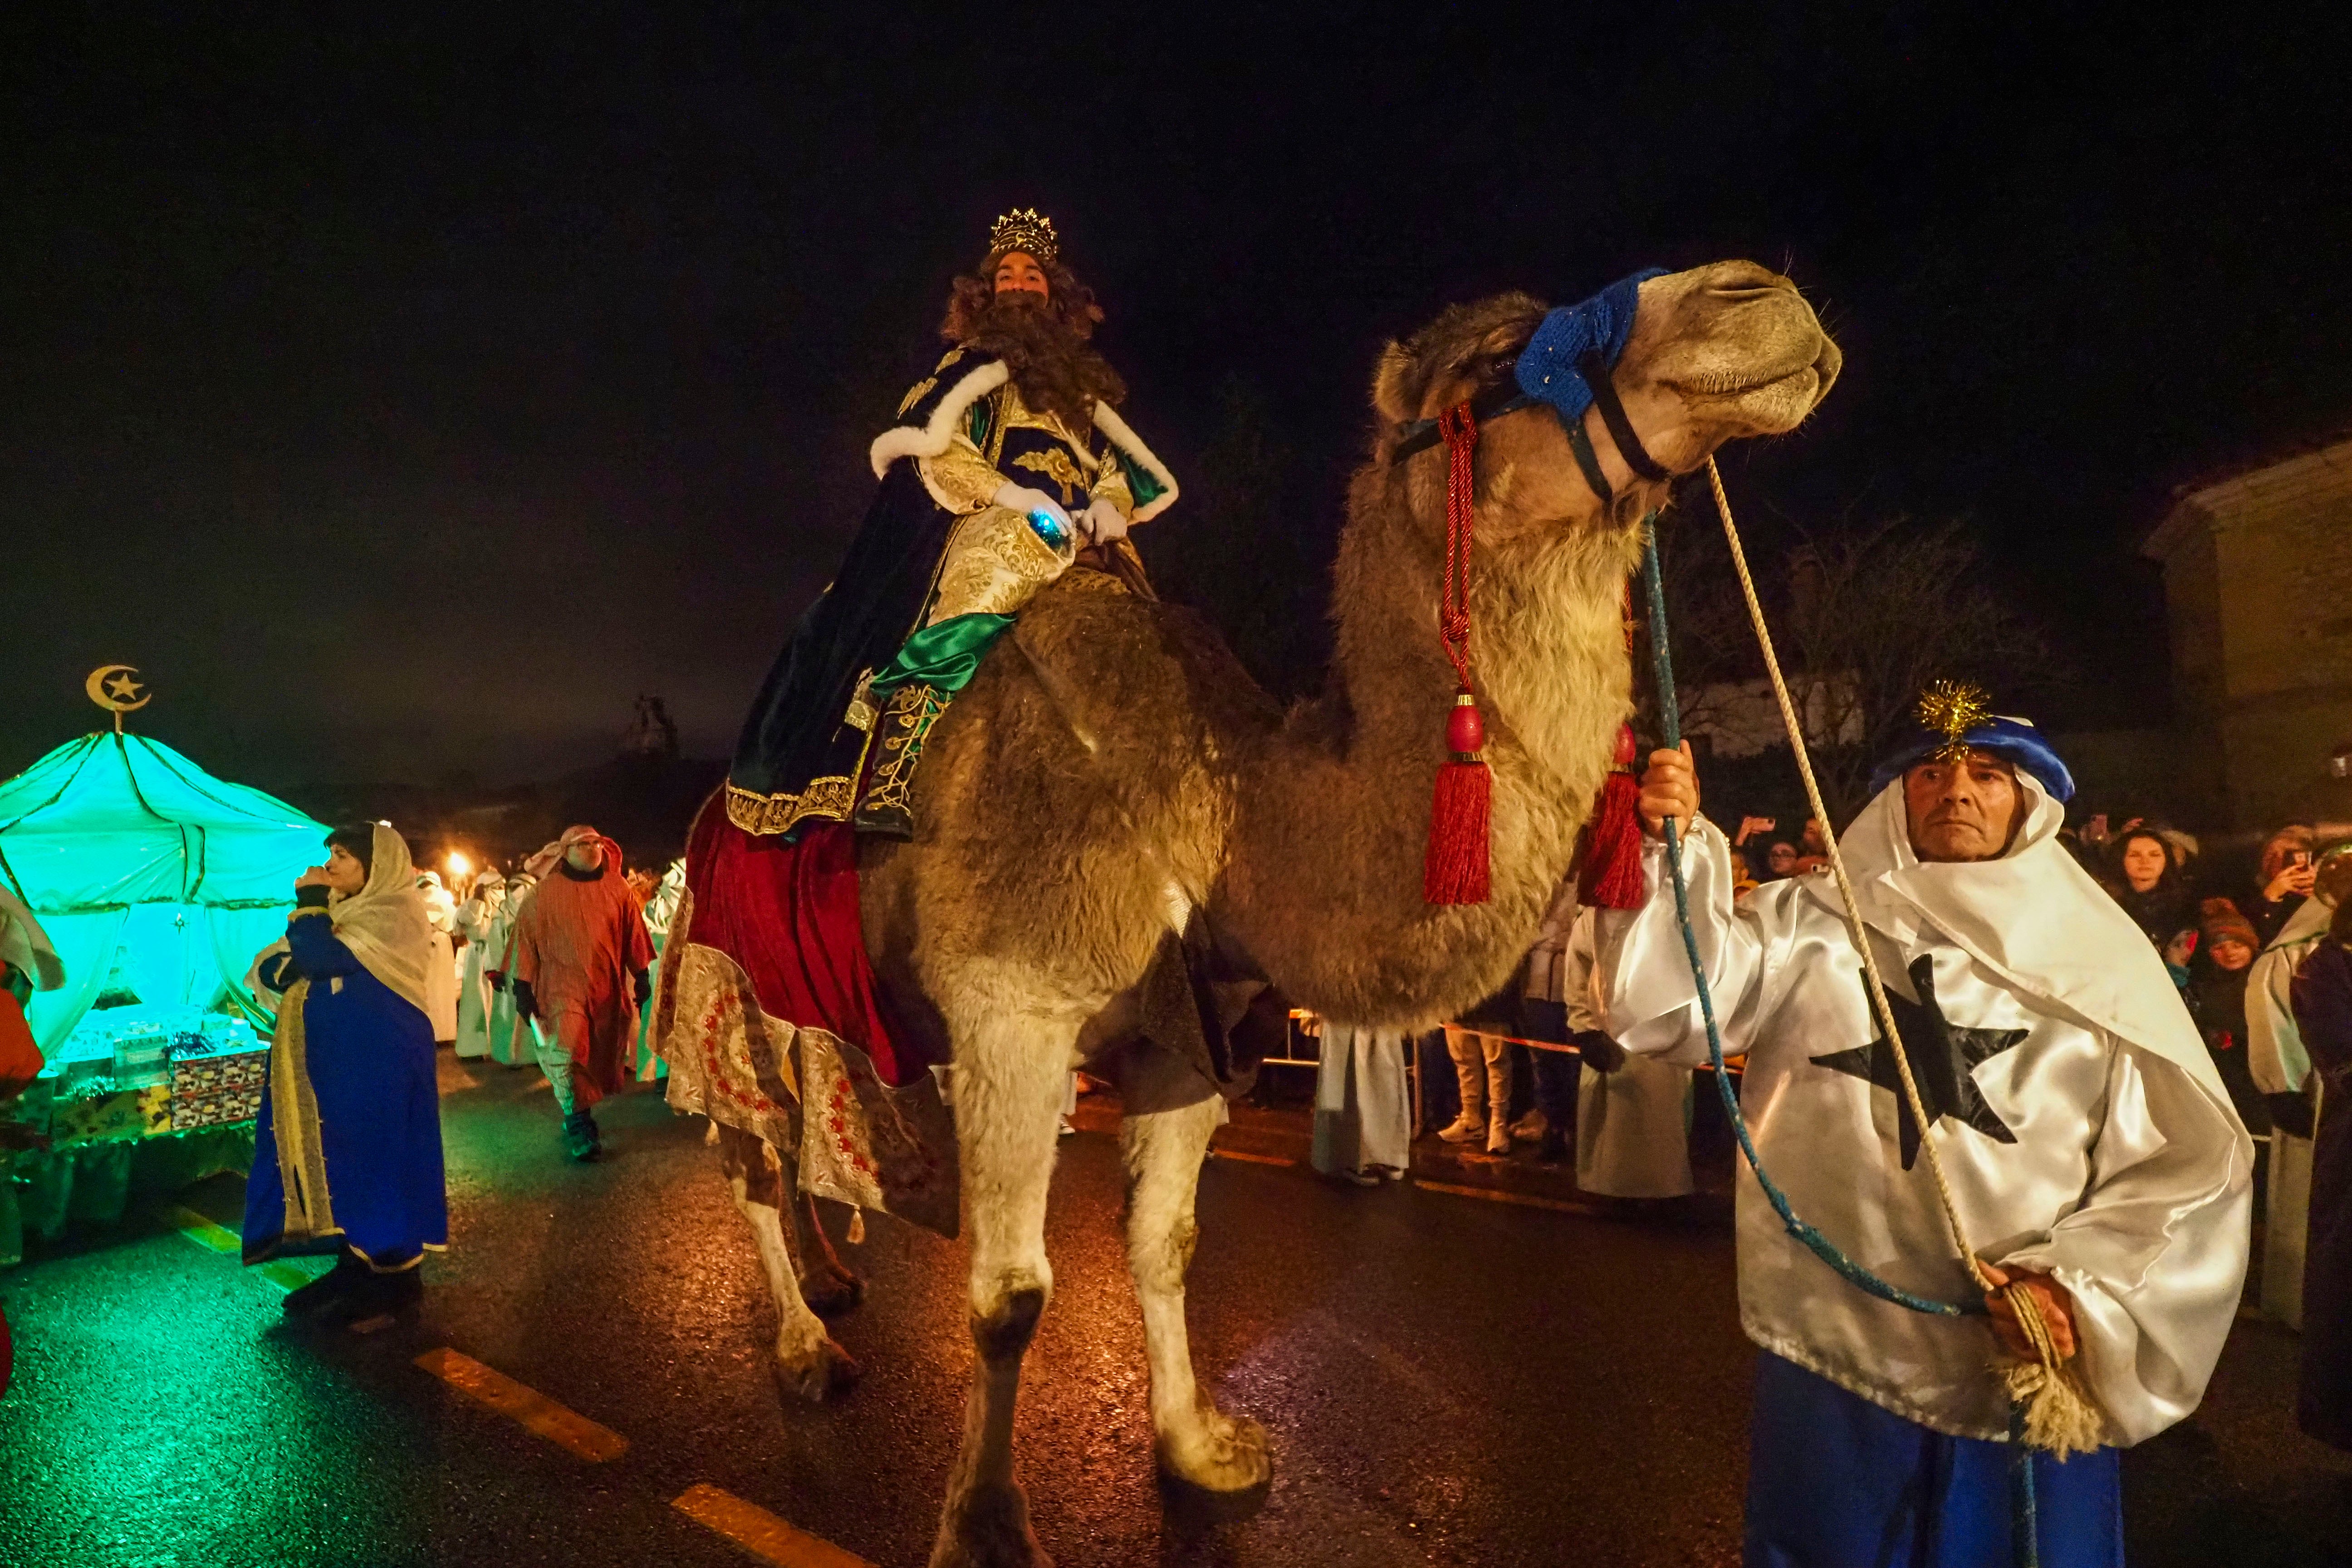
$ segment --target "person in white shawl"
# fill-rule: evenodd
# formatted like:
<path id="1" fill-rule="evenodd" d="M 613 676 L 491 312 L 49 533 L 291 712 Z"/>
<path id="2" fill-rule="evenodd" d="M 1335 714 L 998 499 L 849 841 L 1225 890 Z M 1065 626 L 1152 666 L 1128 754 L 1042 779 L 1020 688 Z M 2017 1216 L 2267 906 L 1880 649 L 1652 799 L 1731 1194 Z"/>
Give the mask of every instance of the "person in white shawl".
<path id="1" fill-rule="evenodd" d="M 2313 893 L 2299 905 L 2249 969 L 2245 994 L 2249 1074 L 2268 1100 L 2273 1121 L 2265 1198 L 2265 1240 L 2260 1297 L 2264 1315 L 2295 1329 L 2302 1329 L 2305 1267 L 2314 1158 L 2311 1063 L 2291 1005 L 2290 988 L 2296 968 L 2325 935 L 2336 909 L 2352 889 L 2352 846 L 2339 845 L 2323 856 L 2315 868 Z"/>
<path id="2" fill-rule="evenodd" d="M 457 901 L 436 871 L 418 871 L 415 883 L 427 914 L 432 957 L 426 972 L 426 1011 L 437 1046 L 453 1044 L 458 1033 L 459 992 L 454 923 Z"/>
<path id="3" fill-rule="evenodd" d="M 1911 1294 L 1951 1304 L 1982 1301 L 1959 1259 L 1920 1143 L 1931 1139 L 1989 1279 L 2025 1282 L 2089 1405 L 2101 1445 L 2062 1464 L 2034 1453 L 2042 1564 L 2121 1563 L 2117 1448 L 2151 1437 L 2195 1410 L 2229 1331 L 2247 1268 L 2252 1150 L 2198 1034 L 2149 943 L 2057 842 L 2071 778 L 2032 725 L 1984 712 L 1970 691 L 1887 761 L 1874 798 L 1839 842 L 1931 1125 L 1915 1125 L 1867 998 L 1836 883 L 1819 872 L 1759 889 L 1735 908 L 1729 844 L 1697 811 L 1697 780 L 1686 752 L 1655 752 L 1642 784 L 1648 897 L 1623 935 L 1608 983 L 1610 1018 L 1628 1051 L 1696 1067 L 1707 1051 L 1659 826 L 1669 816 L 1684 825 L 1691 918 L 1727 1053 L 1748 1053 L 1742 1101 L 1763 1165 L 1807 1220 L 1861 1266 Z M 2005 1298 L 1993 1296 L 1983 1317 L 1922 1314 L 1865 1294 L 1790 1236 L 1744 1165 L 1737 1195 L 1740 1313 L 1759 1356 L 1747 1510 L 1749 1564 L 2005 1564 L 2014 1560 L 2010 1524 L 2008 1395 L 1992 1363 L 2027 1348 Z"/>
<path id="4" fill-rule="evenodd" d="M 433 1037 L 426 1015 L 429 924 L 406 845 L 387 825 L 361 823 L 329 834 L 329 858 L 299 877 L 287 937 L 264 952 L 255 965 L 259 993 L 276 1010 L 269 1070 L 247 1184 L 243 1255 L 248 1265 L 288 1254 L 334 1254 L 335 1268 L 285 1298 L 289 1315 L 358 1318 L 411 1304 L 418 1294 L 421 1253 L 446 1247 L 447 1225 Z"/>
<path id="5" fill-rule="evenodd" d="M 491 1022 L 499 994 L 491 990 L 486 973 L 491 965 L 489 942 L 506 897 L 506 879 L 493 868 L 481 871 L 469 889 L 467 898 L 457 906 L 452 917 L 453 929 L 465 943 L 458 955 L 459 987 L 455 1055 L 461 1059 L 478 1059 L 491 1052 Z"/>
<path id="6" fill-rule="evenodd" d="M 1693 1078 L 1688 1067 L 1653 1056 L 1631 1057 L 1615 1042 L 1601 977 L 1614 962 L 1616 944 L 1629 921 L 1625 910 L 1579 908 L 1559 954 L 1558 981 L 1570 1037 L 1582 1058 L 1576 1104 L 1576 1185 L 1586 1194 L 1649 1201 L 1686 1195 L 1696 1190 L 1688 1152 Z"/>

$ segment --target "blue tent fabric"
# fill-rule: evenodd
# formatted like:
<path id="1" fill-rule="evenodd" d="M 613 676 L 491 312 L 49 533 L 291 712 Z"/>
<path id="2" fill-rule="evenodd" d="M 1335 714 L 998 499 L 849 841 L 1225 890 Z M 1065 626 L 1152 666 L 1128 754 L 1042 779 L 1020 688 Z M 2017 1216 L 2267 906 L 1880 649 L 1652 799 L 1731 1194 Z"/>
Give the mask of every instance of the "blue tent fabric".
<path id="1" fill-rule="evenodd" d="M 64 744 L 0 786 L 0 875 L 41 920 L 67 968 L 66 986 L 36 994 L 26 1011 L 38 1045 L 53 1055 L 111 979 L 152 1005 L 209 1007 L 226 994 L 258 1020 L 268 1020 L 243 982 L 253 955 L 283 931 L 296 877 L 320 858 L 326 826 L 268 794 L 218 779 L 168 746 L 136 733 L 100 732 Z"/>

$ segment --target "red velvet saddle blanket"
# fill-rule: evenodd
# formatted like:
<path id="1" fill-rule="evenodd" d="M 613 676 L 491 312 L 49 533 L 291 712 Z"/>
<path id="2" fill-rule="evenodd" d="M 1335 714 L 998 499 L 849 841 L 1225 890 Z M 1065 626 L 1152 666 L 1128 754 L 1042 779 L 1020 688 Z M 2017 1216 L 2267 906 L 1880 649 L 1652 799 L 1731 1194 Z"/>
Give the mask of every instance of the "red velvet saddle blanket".
<path id="1" fill-rule="evenodd" d="M 715 798 L 701 811 L 689 839 L 686 891 L 663 960 L 652 1037 L 671 1068 L 668 1094 L 673 1106 L 752 1133 L 771 1144 L 806 1193 L 900 1215 L 952 1237 L 957 1231 L 959 1195 L 953 1127 L 941 1085 L 904 1029 L 894 1029 L 862 942 L 854 832 L 844 823 L 810 823 L 795 843 L 740 829 Z"/>

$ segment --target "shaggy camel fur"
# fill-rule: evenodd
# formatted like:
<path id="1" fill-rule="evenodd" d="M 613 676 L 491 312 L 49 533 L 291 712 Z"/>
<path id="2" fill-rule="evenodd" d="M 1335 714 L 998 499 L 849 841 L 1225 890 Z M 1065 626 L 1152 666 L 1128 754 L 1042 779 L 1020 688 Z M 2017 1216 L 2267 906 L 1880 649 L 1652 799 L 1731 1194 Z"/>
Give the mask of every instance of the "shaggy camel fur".
<path id="1" fill-rule="evenodd" d="M 1391 466 L 1395 431 L 1505 376 L 1544 314 L 1533 299 L 1512 295 L 1451 310 L 1380 360 L 1372 452 L 1352 482 L 1335 577 L 1335 689 L 1285 714 L 1191 613 L 1129 595 L 1098 573 L 1073 572 L 1036 596 L 933 733 L 919 782 L 914 840 L 868 843 L 861 854 L 866 943 L 897 1012 L 941 1030 L 950 1048 L 977 1369 L 932 1564 L 1042 1565 L 1013 1464 L 1012 1427 L 1023 1355 L 1053 1289 L 1043 1232 L 1066 1073 L 1126 1030 L 1135 989 L 1162 937 L 1199 909 L 1290 998 L 1328 1016 L 1382 1029 L 1422 1028 L 1494 991 L 1528 946 L 1607 769 L 1631 694 L 1620 595 L 1639 554 L 1641 517 L 1668 500 L 1667 486 L 1637 479 L 1593 413 L 1585 423 L 1619 500 L 1605 511 L 1580 473 L 1558 420 L 1541 407 L 1490 421 L 1477 448 L 1472 656 L 1493 774 L 1491 901 L 1434 908 L 1422 900 L 1422 854 L 1454 679 L 1437 635 L 1447 460 L 1441 448 Z M 1727 262 L 1646 281 L 1615 384 L 1648 451 L 1672 470 L 1688 473 L 1726 440 L 1793 428 L 1829 388 L 1839 355 L 1790 282 L 1752 263 Z M 1160 1108 L 1125 1121 L 1129 1266 L 1144 1314 L 1158 1460 L 1165 1474 L 1214 1492 L 1249 1491 L 1271 1476 L 1264 1428 L 1221 1413 L 1193 1381 L 1182 1285 L 1193 1246 L 1195 1175 L 1221 1109 L 1209 1084 L 1147 1053 L 1120 1052 L 1127 1104 Z M 821 1395 L 848 1363 L 797 1290 L 779 1212 L 788 1199 L 773 1185 L 746 1201 L 779 1303 L 778 1362 L 795 1386 Z"/>

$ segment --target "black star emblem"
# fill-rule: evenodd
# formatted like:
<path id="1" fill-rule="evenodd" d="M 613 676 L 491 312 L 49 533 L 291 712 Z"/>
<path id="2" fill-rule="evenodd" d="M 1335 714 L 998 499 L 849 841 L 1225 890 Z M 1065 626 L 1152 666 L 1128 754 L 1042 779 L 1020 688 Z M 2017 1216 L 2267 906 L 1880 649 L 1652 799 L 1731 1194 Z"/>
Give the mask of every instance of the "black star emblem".
<path id="1" fill-rule="evenodd" d="M 2015 1135 L 1983 1100 L 1971 1072 L 1979 1064 L 2024 1040 L 2026 1029 L 2000 1030 L 1955 1026 L 1947 1021 L 1935 997 L 1932 955 L 1921 955 L 1907 971 L 1918 1000 L 1916 1004 L 1889 990 L 1887 1000 L 1924 1108 L 1932 1121 L 1951 1117 L 2001 1142 L 2015 1143 Z M 1892 1091 L 1895 1095 L 1902 1163 L 1906 1171 L 1914 1167 L 1922 1133 L 1905 1095 L 1889 1043 L 1882 1035 L 1865 1046 L 1811 1058 L 1816 1063 Z"/>

